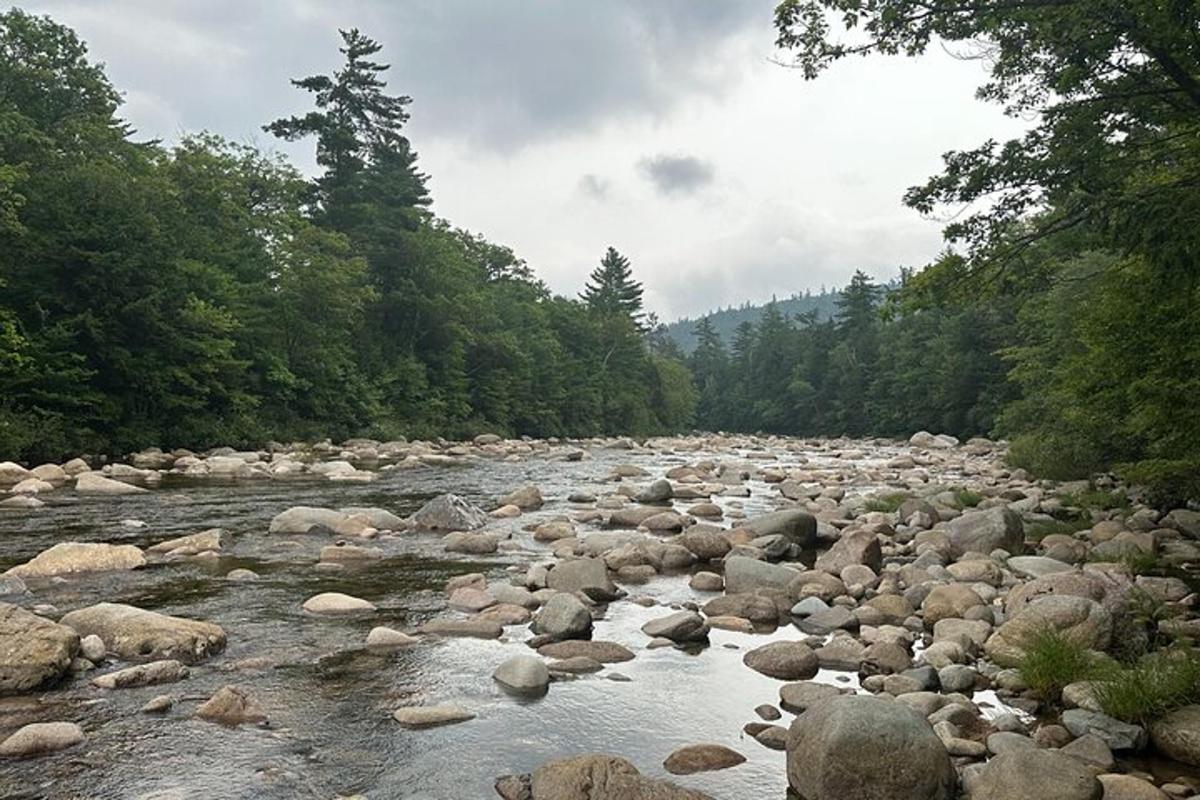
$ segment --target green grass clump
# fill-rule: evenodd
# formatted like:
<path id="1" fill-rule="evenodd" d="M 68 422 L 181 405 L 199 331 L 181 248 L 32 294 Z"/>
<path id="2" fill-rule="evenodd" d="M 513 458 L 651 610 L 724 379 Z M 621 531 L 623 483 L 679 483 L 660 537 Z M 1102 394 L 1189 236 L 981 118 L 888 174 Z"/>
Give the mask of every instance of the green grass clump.
<path id="1" fill-rule="evenodd" d="M 892 513 L 896 512 L 903 503 L 910 498 L 909 494 L 901 492 L 874 497 L 868 500 L 865 504 L 865 509 L 870 512 L 877 512 Z"/>
<path id="2" fill-rule="evenodd" d="M 1108 670 L 1093 686 L 1093 693 L 1105 714 L 1130 723 L 1143 724 L 1183 706 L 1192 704 L 1200 700 L 1200 656 L 1195 649 L 1179 647 L 1165 649 L 1145 655 L 1133 666 Z"/>
<path id="3" fill-rule="evenodd" d="M 1130 504 L 1128 497 L 1124 493 L 1108 491 L 1093 488 L 1072 494 L 1062 495 L 1061 499 L 1064 505 L 1087 510 L 1101 510 L 1105 511 L 1128 508 Z"/>
<path id="4" fill-rule="evenodd" d="M 1047 536 L 1055 534 L 1072 535 L 1077 532 L 1092 527 L 1092 521 L 1082 518 L 1073 518 L 1064 520 L 1056 520 L 1032 523 L 1026 527 L 1026 540 L 1039 541 Z"/>
<path id="5" fill-rule="evenodd" d="M 978 506 L 984 500 L 984 496 L 976 492 L 964 489 L 959 489 L 954 491 L 955 502 L 960 509 L 971 508 Z"/>
<path id="6" fill-rule="evenodd" d="M 1062 689 L 1069 684 L 1094 678 L 1101 674 L 1104 668 L 1104 660 L 1072 638 L 1054 629 L 1047 629 L 1035 633 L 1024 645 L 1024 656 L 1019 666 L 1020 677 L 1032 691 L 1042 700 L 1049 703 L 1056 703 L 1060 700 Z"/>

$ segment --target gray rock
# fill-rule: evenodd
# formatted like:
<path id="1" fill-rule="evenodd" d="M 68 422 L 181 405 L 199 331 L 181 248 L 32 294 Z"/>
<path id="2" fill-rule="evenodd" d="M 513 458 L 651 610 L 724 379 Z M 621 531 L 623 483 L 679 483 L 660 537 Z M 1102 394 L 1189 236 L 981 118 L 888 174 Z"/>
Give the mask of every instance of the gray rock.
<path id="1" fill-rule="evenodd" d="M 97 635 L 103 640 L 107 651 L 125 660 L 141 662 L 155 660 L 174 659 L 191 665 L 223 651 L 227 638 L 221 627 L 209 622 L 170 616 L 121 604 L 101 603 L 68 613 L 60 623 L 73 629 L 81 636 Z"/>
<path id="2" fill-rule="evenodd" d="M 581 592 L 596 601 L 604 602 L 616 599 L 621 595 L 609 577 L 607 565 L 602 558 L 581 558 L 560 562 L 550 569 L 547 578 L 547 587 L 562 592 Z"/>
<path id="3" fill-rule="evenodd" d="M 727 747 L 717 744 L 696 744 L 678 748 L 669 754 L 663 763 L 665 769 L 673 775 L 685 775 L 730 768 L 746 762 L 746 757 Z"/>
<path id="4" fill-rule="evenodd" d="M 724 563 L 726 590 L 728 594 L 746 593 L 766 589 L 786 590 L 792 580 L 800 574 L 796 570 L 780 565 L 771 564 L 744 556 L 729 556 Z"/>
<path id="5" fill-rule="evenodd" d="M 550 680 L 549 670 L 541 659 L 527 655 L 517 655 L 506 660 L 493 672 L 493 679 L 506 689 L 517 694 L 532 695 L 544 694 L 547 690 Z"/>
<path id="6" fill-rule="evenodd" d="M 449 705 L 417 706 L 400 708 L 393 713 L 393 718 L 405 728 L 416 729 L 422 729 L 464 722 L 475 718 L 475 714 L 457 706 Z"/>
<path id="7" fill-rule="evenodd" d="M 624 759 L 605 755 L 582 755 L 548 762 L 533 772 L 531 779 L 529 800 L 713 800 L 710 796 L 697 791 L 679 787 L 667 782 L 642 776 L 632 764 Z"/>
<path id="8" fill-rule="evenodd" d="M 709 630 L 709 626 L 699 614 L 689 611 L 680 611 L 659 619 L 652 620 L 643 625 L 641 629 L 645 634 L 653 638 L 665 638 L 677 643 L 707 641 Z"/>
<path id="9" fill-rule="evenodd" d="M 375 605 L 366 600 L 341 593 L 333 592 L 328 592 L 313 596 L 303 603 L 303 610 L 308 613 L 319 616 L 344 616 L 374 613 L 377 609 Z"/>
<path id="10" fill-rule="evenodd" d="M 865 565 L 877 573 L 882 567 L 882 554 L 879 538 L 874 532 L 866 530 L 855 530 L 843 534 L 831 548 L 817 559 L 815 568 L 839 576 L 843 570 L 850 566 Z"/>
<path id="11" fill-rule="evenodd" d="M 1066 572 L 1072 572 L 1075 568 L 1070 564 L 1043 556 L 1015 556 L 1006 561 L 1009 568 L 1019 576 L 1029 578 L 1039 578 L 1047 575 Z"/>
<path id="12" fill-rule="evenodd" d="M 0 695 L 19 694 L 52 685 L 65 674 L 80 648 L 80 636 L 71 628 L 41 617 L 11 604 L 0 603 Z"/>
<path id="13" fill-rule="evenodd" d="M 42 578 L 83 573 L 129 570 L 144 566 L 146 562 L 142 551 L 134 545 L 116 545 L 101 543 L 60 542 L 39 554 L 26 563 L 12 567 L 5 574 L 25 578 Z"/>
<path id="14" fill-rule="evenodd" d="M 1021 553 L 1024 536 L 1024 526 L 1019 514 L 1006 507 L 999 506 L 982 511 L 971 511 L 945 524 L 944 528 L 951 551 L 957 558 L 968 552 L 989 553 L 999 548 L 1010 553 Z"/>
<path id="15" fill-rule="evenodd" d="M 1200 767 L 1200 705 L 1189 705 L 1171 712 L 1150 724 L 1150 736 L 1155 748 L 1160 752 L 1177 761 Z"/>
<path id="16" fill-rule="evenodd" d="M 1013 618 L 1004 623 L 986 642 L 985 649 L 989 657 L 996 663 L 1005 667 L 1018 667 L 1024 655 L 1024 647 L 1041 631 L 1054 630 L 1069 636 L 1084 647 L 1102 651 L 1109 646 L 1113 628 L 1113 617 L 1104 607 L 1092 600 L 1083 597 L 1048 595 L 1037 598 Z"/>
<path id="17" fill-rule="evenodd" d="M 559 592 L 551 597 L 540 609 L 534 619 L 533 626 L 534 633 L 543 634 L 559 639 L 587 638 L 592 630 L 592 619 L 588 608 L 573 595 L 565 592 Z"/>
<path id="18" fill-rule="evenodd" d="M 658 479 L 653 482 L 635 494 L 634 500 L 639 503 L 659 503 L 670 499 L 673 495 L 672 487 L 669 481 L 665 479 Z"/>
<path id="19" fill-rule="evenodd" d="M 868 696 L 845 696 L 827 700 L 812 707 L 792 723 L 787 740 L 787 769 L 789 785 L 806 800 L 949 800 L 956 796 L 957 776 L 946 749 L 927 721 L 919 714 L 897 703 Z"/>
<path id="20" fill-rule="evenodd" d="M 486 512 L 454 494 L 444 494 L 431 499 L 412 515 L 411 520 L 416 526 L 427 530 L 444 531 L 471 531 L 485 526 L 490 520 Z"/>
<path id="21" fill-rule="evenodd" d="M 801 547 L 806 548 L 814 546 L 816 542 L 817 526 L 815 517 L 806 511 L 798 509 L 787 509 L 765 514 L 743 521 L 738 527 L 749 529 L 757 536 L 780 534 Z"/>
<path id="22" fill-rule="evenodd" d="M 542 657 L 557 659 L 567 659 L 579 657 L 586 657 L 602 663 L 618 663 L 633 660 L 635 656 L 632 652 L 623 646 L 614 642 L 595 640 L 565 640 L 567 641 L 553 642 L 540 646 L 537 651 Z"/>
<path id="23" fill-rule="evenodd" d="M 77 724 L 69 722 L 50 722 L 26 724 L 0 743 L 0 757 L 27 757 L 62 750 L 84 742 L 85 738 L 83 731 Z"/>
<path id="24" fill-rule="evenodd" d="M 781 641 L 766 644 L 748 652 L 743 657 L 743 663 L 755 671 L 773 678 L 790 681 L 806 680 L 816 675 L 819 668 L 817 656 L 805 643 L 796 641 Z"/>
<path id="25" fill-rule="evenodd" d="M 1076 737 L 1092 734 L 1100 738 L 1113 750 L 1135 750 L 1143 748 L 1147 741 L 1147 733 L 1142 727 L 1124 722 L 1100 713 L 1080 708 L 1065 710 L 1061 716 L 1061 723 Z"/>
<path id="26" fill-rule="evenodd" d="M 98 688 L 111 689 L 133 688 L 164 683 L 173 683 L 184 679 L 189 675 L 187 667 L 175 660 L 162 660 L 134 666 L 102 675 L 92 679 L 92 684 Z"/>
<path id="27" fill-rule="evenodd" d="M 210 698 L 196 709 L 196 716 L 204 720 L 230 726 L 235 726 L 245 723 L 261 723 L 267 721 L 267 716 L 261 707 L 245 690 L 235 686 L 227 685 L 220 689 Z"/>
<path id="28" fill-rule="evenodd" d="M 1102 800 L 1103 788 L 1091 769 L 1072 757 L 1055 751 L 1036 749 L 1018 749 L 999 755 L 988 761 L 971 787 L 970 796 L 973 800 Z"/>

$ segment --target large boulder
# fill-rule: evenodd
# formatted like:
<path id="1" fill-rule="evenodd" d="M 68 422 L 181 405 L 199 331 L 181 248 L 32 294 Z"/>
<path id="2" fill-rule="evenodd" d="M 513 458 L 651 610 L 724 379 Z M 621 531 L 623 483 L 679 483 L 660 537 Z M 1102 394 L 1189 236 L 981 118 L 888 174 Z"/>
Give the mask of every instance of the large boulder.
<path id="1" fill-rule="evenodd" d="M 11 568 L 6 574 L 14 575 L 24 578 L 38 578 L 89 572 L 128 570 L 144 566 L 146 562 L 142 551 L 136 546 L 98 543 L 61 542 L 40 553 L 28 562 Z"/>
<path id="2" fill-rule="evenodd" d="M 96 472 L 83 472 L 77 476 L 75 488 L 78 493 L 85 494 L 108 495 L 121 495 L 146 493 L 148 489 L 108 478 Z"/>
<path id="3" fill-rule="evenodd" d="M 500 498 L 499 506 L 511 505 L 515 506 L 523 511 L 539 509 L 545 503 L 541 492 L 537 486 L 531 484 L 519 488 L 511 493 Z"/>
<path id="4" fill-rule="evenodd" d="M 617 757 L 604 755 L 581 755 L 547 762 L 533 772 L 530 782 L 530 800 L 713 800 L 709 796 L 698 791 L 682 788 L 667 782 L 642 776 L 630 761 Z"/>
<path id="5" fill-rule="evenodd" d="M 122 604 L 101 603 L 68 613 L 60 620 L 61 624 L 69 627 L 82 637 L 97 635 L 104 642 L 107 651 L 127 660 L 140 662 L 173 658 L 186 664 L 194 664 L 222 651 L 226 642 L 225 632 L 218 625 L 208 622 L 171 616 Z"/>
<path id="6" fill-rule="evenodd" d="M 818 657 L 805 643 L 797 641 L 779 641 L 769 643 L 747 652 L 743 658 L 743 663 L 755 671 L 773 678 L 791 681 L 806 680 L 816 675 L 819 669 Z"/>
<path id="7" fill-rule="evenodd" d="M 353 533 L 345 528 L 349 515 L 340 511 L 325 508 L 302 506 L 294 506 L 274 516 L 269 525 L 268 532 L 274 534 L 342 533 L 347 534 Z"/>
<path id="8" fill-rule="evenodd" d="M 1002 625 L 985 643 L 985 651 L 991 659 L 1001 666 L 1016 667 L 1021 664 L 1026 646 L 1041 632 L 1056 631 L 1070 638 L 1082 647 L 1103 651 L 1110 645 L 1113 628 L 1113 617 L 1103 606 L 1088 598 L 1063 595 L 1049 595 L 1040 597 Z"/>
<path id="9" fill-rule="evenodd" d="M 764 589 L 786 590 L 790 584 L 800 573 L 788 567 L 769 563 L 744 556 L 728 556 L 724 562 L 726 593 L 731 594 L 754 592 Z"/>
<path id="10" fill-rule="evenodd" d="M 956 796 L 957 775 L 946 749 L 929 723 L 922 715 L 902 704 L 870 696 L 841 696 L 818 702 L 793 721 L 787 739 L 787 770 L 789 785 L 805 800 L 950 800 Z"/>
<path id="11" fill-rule="evenodd" d="M 1175 760 L 1200 768 L 1200 705 L 1189 705 L 1174 711 L 1151 723 L 1149 727 L 1150 738 L 1155 748 L 1160 752 Z"/>
<path id="12" fill-rule="evenodd" d="M 1084 597 L 1099 603 L 1114 615 L 1124 613 L 1128 607 L 1128 594 L 1132 586 L 1126 577 L 1112 574 L 1084 571 L 1054 573 L 1032 580 L 1012 588 L 1005 600 L 1005 611 L 1010 618 L 1019 614 L 1031 604 L 1042 597 L 1051 595 Z"/>
<path id="13" fill-rule="evenodd" d="M 619 598 L 619 591 L 609 577 L 607 563 L 601 558 L 580 558 L 557 563 L 547 574 L 547 587 L 562 592 L 581 592 L 596 601 L 604 602 Z"/>
<path id="14" fill-rule="evenodd" d="M 592 619 L 589 611 L 580 600 L 570 593 L 559 592 L 546 601 L 536 615 L 532 626 L 535 633 L 542 634 L 557 639 L 587 638 L 591 635 Z"/>
<path id="15" fill-rule="evenodd" d="M 65 749 L 85 741 L 85 736 L 82 730 L 77 724 L 69 722 L 49 722 L 45 723 L 32 723 L 24 726 L 0 743 L 0 757 L 28 757 Z"/>
<path id="16" fill-rule="evenodd" d="M 0 462 L 0 488 L 12 486 L 17 484 L 24 480 L 28 479 L 31 475 L 30 471 L 24 467 L 11 461 Z"/>
<path id="17" fill-rule="evenodd" d="M 973 800 L 1101 800 L 1104 789 L 1092 770 L 1083 761 L 1056 751 L 1031 748 L 1023 748 L 1002 753 L 988 761 L 972 784 L 969 797 Z"/>
<path id="18" fill-rule="evenodd" d="M 526 695 L 539 695 L 546 693 L 550 680 L 549 670 L 540 658 L 528 655 L 516 655 L 502 662 L 493 673 L 493 679 L 510 692 Z"/>
<path id="19" fill-rule="evenodd" d="M 36 615 L 19 607 L 6 603 L 0 603 L 0 695 L 17 694 L 31 691 L 53 684 L 66 672 L 80 647 L 80 637 L 73 629 Z"/>
<path id="20" fill-rule="evenodd" d="M 723 558 L 730 550 L 732 546 L 729 540 L 721 529 L 706 525 L 696 525 L 685 531 L 678 539 L 678 543 L 694 554 L 699 561 L 717 561 Z"/>
<path id="21" fill-rule="evenodd" d="M 944 529 L 951 552 L 957 558 L 968 552 L 978 552 L 986 554 L 998 549 L 1017 554 L 1022 550 L 1024 536 L 1024 524 L 1019 514 L 1003 505 L 982 511 L 971 511 L 945 524 Z"/>
<path id="22" fill-rule="evenodd" d="M 411 520 L 417 527 L 429 530 L 444 531 L 469 531 L 485 526 L 490 519 L 486 512 L 454 494 L 444 494 L 431 499 L 412 515 Z"/>
<path id="23" fill-rule="evenodd" d="M 809 548 L 815 545 L 817 532 L 816 518 L 808 512 L 800 509 L 786 509 L 761 515 L 742 522 L 739 527 L 751 530 L 756 537 L 775 535 L 781 535 L 791 542 L 803 548 Z"/>
<path id="24" fill-rule="evenodd" d="M 882 552 L 878 536 L 874 532 L 860 529 L 843 534 L 831 548 L 817 559 L 815 568 L 833 575 L 839 575 L 846 567 L 854 565 L 866 565 L 877 573 L 882 569 Z"/>

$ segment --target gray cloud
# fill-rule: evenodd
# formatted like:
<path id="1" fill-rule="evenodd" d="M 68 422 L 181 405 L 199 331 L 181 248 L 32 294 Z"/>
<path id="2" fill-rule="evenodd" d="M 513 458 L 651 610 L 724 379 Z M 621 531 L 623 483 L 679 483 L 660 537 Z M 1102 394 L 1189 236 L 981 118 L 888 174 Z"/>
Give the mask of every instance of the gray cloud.
<path id="1" fill-rule="evenodd" d="M 642 159 L 638 165 L 639 170 L 655 187 L 658 192 L 665 195 L 676 194 L 692 194 L 712 182 L 714 178 L 714 169 L 710 163 L 693 156 L 661 154 L 653 157 Z"/>
<path id="2" fill-rule="evenodd" d="M 579 189 L 584 195 L 593 199 L 602 200 L 607 198 L 610 188 L 610 182 L 594 174 L 589 173 L 582 176 L 579 181 Z"/>

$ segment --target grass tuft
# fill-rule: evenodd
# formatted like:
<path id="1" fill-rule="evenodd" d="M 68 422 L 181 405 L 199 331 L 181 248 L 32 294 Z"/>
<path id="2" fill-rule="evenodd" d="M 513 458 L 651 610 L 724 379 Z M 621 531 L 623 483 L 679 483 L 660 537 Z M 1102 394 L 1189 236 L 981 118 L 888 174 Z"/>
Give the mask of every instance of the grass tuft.
<path id="1" fill-rule="evenodd" d="M 1045 629 L 1034 634 L 1024 645 L 1024 656 L 1019 666 L 1020 677 L 1032 691 L 1044 702 L 1055 704 L 1059 702 L 1063 687 L 1075 682 L 1094 679 L 1103 672 L 1105 660 L 1070 637 L 1054 629 Z"/>
<path id="2" fill-rule="evenodd" d="M 865 509 L 870 512 L 877 512 L 892 513 L 896 512 L 903 503 L 910 498 L 910 494 L 899 492 L 874 497 L 868 500 L 865 504 Z"/>
<path id="3" fill-rule="evenodd" d="M 1126 722 L 1144 724 L 1173 710 L 1200 701 L 1200 656 L 1194 648 L 1174 647 L 1147 654 L 1131 667 L 1110 669 L 1093 684 L 1093 693 L 1105 713 Z"/>
<path id="4" fill-rule="evenodd" d="M 954 491 L 955 501 L 960 509 L 973 508 L 977 506 L 984 500 L 984 496 L 976 492 L 964 489 L 959 489 Z"/>

